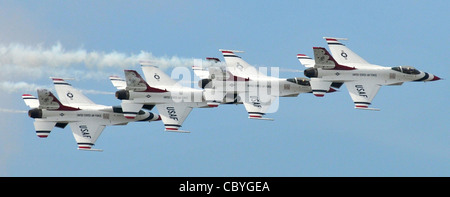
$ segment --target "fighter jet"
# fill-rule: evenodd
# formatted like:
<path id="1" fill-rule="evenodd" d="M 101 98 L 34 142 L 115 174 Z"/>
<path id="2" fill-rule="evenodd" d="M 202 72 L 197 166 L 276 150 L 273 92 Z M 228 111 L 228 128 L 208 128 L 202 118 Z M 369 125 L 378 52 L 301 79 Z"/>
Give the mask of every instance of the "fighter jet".
<path id="1" fill-rule="evenodd" d="M 193 108 L 210 108 L 202 98 L 203 90 L 182 86 L 162 71 L 157 67 L 148 62 L 144 63 L 141 62 L 143 72 L 146 79 L 145 81 L 138 72 L 134 70 L 124 70 L 125 76 L 125 81 L 122 80 L 116 77 L 110 77 L 111 81 L 115 87 L 119 89 L 114 96 L 122 101 L 121 105 L 123 109 L 125 118 L 134 119 L 141 108 L 148 108 L 148 106 L 156 106 L 165 127 L 165 131 L 188 133 L 190 131 L 184 131 L 179 129 Z"/>
<path id="2" fill-rule="evenodd" d="M 221 50 L 226 63 L 226 67 L 209 67 L 208 71 L 196 66 L 193 69 L 197 76 L 203 78 L 199 84 L 204 91 L 204 97 L 209 106 L 217 107 L 220 103 L 243 103 L 248 113 L 248 118 L 260 120 L 274 120 L 271 118 L 265 118 L 264 116 L 269 109 L 274 100 L 279 97 L 295 97 L 302 93 L 307 93 L 311 92 L 310 81 L 306 78 L 291 78 L 287 79 L 274 76 L 269 76 L 249 64 L 236 54 L 244 51 L 228 50 Z M 216 58 L 207 58 L 207 60 L 218 62 L 220 60 Z M 336 90 L 329 87 L 325 92 L 333 92 Z"/>
<path id="3" fill-rule="evenodd" d="M 94 144 L 106 126 L 113 125 L 125 125 L 130 122 L 139 121 L 155 121 L 160 120 L 159 115 L 141 110 L 138 111 L 135 119 L 131 120 L 124 117 L 121 107 L 108 106 L 96 104 L 89 99 L 63 79 L 59 78 L 52 78 L 56 91 L 59 96 L 59 101 L 48 89 L 37 89 L 38 99 L 30 94 L 23 94 L 22 97 L 26 105 L 31 108 L 28 112 L 28 115 L 35 120 L 34 125 L 37 136 L 41 138 L 47 138 L 51 131 L 55 127 L 64 128 L 69 124 L 71 128 L 79 150 L 84 150 L 103 151 L 100 149 L 93 149 Z"/>
<path id="4" fill-rule="evenodd" d="M 375 108 L 368 108 L 381 86 L 386 85 L 401 85 L 405 82 L 412 81 L 433 81 L 440 80 L 440 78 L 432 74 L 418 70 L 411 66 L 407 66 L 385 67 L 369 63 L 345 46 L 338 40 L 348 40 L 343 38 L 324 37 L 331 51 L 331 55 L 325 48 L 319 47 L 313 47 L 314 55 L 314 61 L 306 55 L 302 54 L 297 55 L 298 60 L 307 68 L 303 74 L 311 79 L 310 83 L 314 94 L 319 97 L 324 96 L 323 92 L 327 90 L 332 83 L 345 83 L 356 109 L 379 110 Z"/>

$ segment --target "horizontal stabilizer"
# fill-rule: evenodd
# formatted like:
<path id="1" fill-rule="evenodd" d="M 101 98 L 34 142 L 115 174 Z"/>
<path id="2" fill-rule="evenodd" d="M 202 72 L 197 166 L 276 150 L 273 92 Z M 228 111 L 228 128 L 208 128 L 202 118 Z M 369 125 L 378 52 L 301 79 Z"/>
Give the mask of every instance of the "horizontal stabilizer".
<path id="1" fill-rule="evenodd" d="M 39 107 L 39 103 L 38 99 L 30 94 L 23 94 L 22 97 L 25 103 L 29 108 L 34 109 L 32 108 L 37 108 Z"/>
<path id="2" fill-rule="evenodd" d="M 306 67 L 314 67 L 315 63 L 315 61 L 311 58 L 308 56 L 304 54 L 297 54 L 297 57 L 301 64 Z"/>
<path id="3" fill-rule="evenodd" d="M 121 104 L 121 105 L 123 112 L 124 117 L 128 119 L 134 119 L 137 115 L 138 113 L 142 108 L 144 104 L 140 103 L 135 103 L 131 101 L 125 100 L 123 100 Z"/>
<path id="4" fill-rule="evenodd" d="M 311 86 L 312 92 L 316 97 L 322 97 L 328 92 L 334 92 L 335 89 L 330 88 L 332 82 L 328 81 L 325 81 L 319 78 L 311 78 L 310 82 Z"/>
<path id="5" fill-rule="evenodd" d="M 125 90 L 126 88 L 126 81 L 123 79 L 117 76 L 110 76 L 109 78 L 114 87 L 115 87 L 119 90 Z"/>
<path id="6" fill-rule="evenodd" d="M 34 126 L 36 131 L 36 135 L 41 138 L 47 138 L 51 131 L 53 129 L 57 122 L 47 121 L 45 121 L 41 119 L 36 119 L 34 123 Z"/>

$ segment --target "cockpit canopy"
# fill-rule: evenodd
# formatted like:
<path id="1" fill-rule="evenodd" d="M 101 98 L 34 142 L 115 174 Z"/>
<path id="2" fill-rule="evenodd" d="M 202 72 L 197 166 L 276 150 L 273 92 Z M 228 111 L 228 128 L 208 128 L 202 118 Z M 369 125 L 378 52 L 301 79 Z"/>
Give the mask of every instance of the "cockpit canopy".
<path id="1" fill-rule="evenodd" d="M 413 67 L 411 66 L 399 66 L 397 67 L 393 67 L 390 69 L 407 74 L 420 74 L 420 71 L 419 71 Z"/>
<path id="2" fill-rule="evenodd" d="M 301 78 L 297 77 L 298 78 L 291 78 L 287 79 L 287 81 L 298 84 L 299 85 L 306 86 L 310 86 L 310 84 L 309 79 L 305 78 Z"/>

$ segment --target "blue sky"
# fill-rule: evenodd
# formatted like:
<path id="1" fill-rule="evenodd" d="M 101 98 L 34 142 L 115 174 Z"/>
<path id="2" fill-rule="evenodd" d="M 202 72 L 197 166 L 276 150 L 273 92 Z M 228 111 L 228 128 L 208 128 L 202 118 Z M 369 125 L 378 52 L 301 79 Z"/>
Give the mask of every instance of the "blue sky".
<path id="1" fill-rule="evenodd" d="M 0 112 L 0 176 L 450 176 L 450 138 L 448 92 L 449 67 L 447 61 L 450 40 L 448 27 L 450 5 L 449 1 L 343 1 L 243 1 L 0 1 L 0 48 L 19 45 L 32 50 L 49 49 L 59 44 L 63 52 L 84 51 L 105 54 L 118 53 L 127 56 L 148 52 L 157 57 L 168 58 L 178 57 L 182 59 L 212 57 L 222 57 L 218 49 L 235 49 L 247 51 L 241 56 L 249 63 L 258 66 L 277 66 L 285 69 L 304 70 L 296 58 L 297 52 L 312 55 L 312 46 L 326 46 L 323 36 L 347 37 L 346 45 L 371 63 L 386 66 L 410 65 L 445 79 L 429 83 L 406 83 L 401 86 L 382 87 L 372 103 L 372 107 L 381 108 L 379 112 L 356 110 L 344 85 L 338 92 L 317 98 L 310 94 L 303 94 L 295 98 L 281 98 L 278 112 L 267 115 L 276 121 L 249 120 L 243 106 L 228 105 L 213 109 L 194 109 L 183 125 L 183 129 L 190 130 L 190 134 L 166 133 L 161 122 L 145 123 L 132 123 L 126 126 L 106 127 L 95 146 L 104 149 L 103 153 L 78 151 L 70 129 L 54 129 L 48 139 L 39 139 L 35 134 L 32 120 L 24 113 Z M 28 110 L 21 98 L 22 93 L 37 93 L 28 89 L 6 90 L 4 82 L 14 83 L 23 82 L 40 86 L 51 86 L 50 74 L 60 73 L 66 77 L 77 77 L 71 84 L 77 88 L 107 92 L 115 91 L 108 79 L 109 74 L 123 75 L 123 68 L 141 70 L 137 64 L 127 66 L 70 64 L 66 65 L 40 65 L 36 68 L 16 66 L 0 58 L 2 92 L 0 109 Z M 117 105 L 121 102 L 112 95 L 87 94 L 94 102 L 107 105 Z M 280 72 L 280 77 L 304 77 L 302 72 Z"/>

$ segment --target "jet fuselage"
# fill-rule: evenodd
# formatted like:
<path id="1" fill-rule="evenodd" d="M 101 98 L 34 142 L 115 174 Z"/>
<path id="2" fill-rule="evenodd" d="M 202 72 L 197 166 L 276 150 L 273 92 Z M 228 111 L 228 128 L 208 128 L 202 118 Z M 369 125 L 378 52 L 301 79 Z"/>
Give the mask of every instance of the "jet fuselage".
<path id="1" fill-rule="evenodd" d="M 386 67 L 371 65 L 370 67 L 366 67 L 349 70 L 334 70 L 318 68 L 310 68 L 304 71 L 306 76 L 312 78 L 320 78 L 325 81 L 337 82 L 342 83 L 353 81 L 372 81 L 380 85 L 399 85 L 404 82 L 413 81 L 429 81 L 438 80 L 439 78 L 431 74 L 421 71 L 419 71 L 410 66 L 390 67 Z M 351 65 L 347 66 L 351 68 Z"/>

